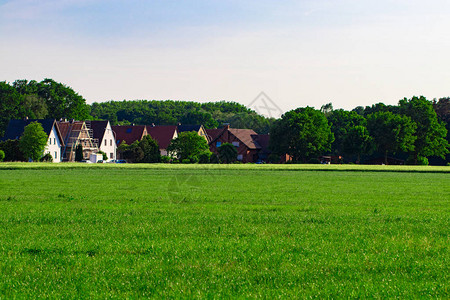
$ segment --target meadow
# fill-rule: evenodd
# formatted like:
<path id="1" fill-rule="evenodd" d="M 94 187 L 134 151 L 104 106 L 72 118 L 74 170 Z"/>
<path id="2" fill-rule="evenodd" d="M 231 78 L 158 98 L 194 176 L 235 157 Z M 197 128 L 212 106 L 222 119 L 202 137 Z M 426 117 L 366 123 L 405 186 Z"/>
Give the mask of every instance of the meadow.
<path id="1" fill-rule="evenodd" d="M 0 298 L 224 298 L 449 298 L 450 266 L 449 238 L 450 224 L 450 167 L 436 167 L 276 165 L 110 165 L 1 163 L 0 171 Z"/>

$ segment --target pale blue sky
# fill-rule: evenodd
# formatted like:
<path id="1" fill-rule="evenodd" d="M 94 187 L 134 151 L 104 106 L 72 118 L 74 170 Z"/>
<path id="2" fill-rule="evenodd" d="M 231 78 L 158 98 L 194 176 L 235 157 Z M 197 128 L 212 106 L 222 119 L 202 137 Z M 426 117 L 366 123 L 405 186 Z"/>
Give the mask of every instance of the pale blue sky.
<path id="1" fill-rule="evenodd" d="M 176 1 L 28 0 L 0 1 L 0 80 L 31 79 L 41 80 L 47 77 L 68 84 L 86 98 L 87 102 L 130 99 L 163 99 L 209 101 L 228 100 L 248 104 L 263 90 L 284 110 L 307 105 L 318 107 L 331 101 L 335 107 L 352 108 L 358 105 L 369 105 L 380 101 L 394 105 L 400 98 L 421 95 L 431 98 L 449 96 L 450 76 L 450 1 L 435 1 L 399 0 L 359 1 L 353 0 L 317 1 Z"/>

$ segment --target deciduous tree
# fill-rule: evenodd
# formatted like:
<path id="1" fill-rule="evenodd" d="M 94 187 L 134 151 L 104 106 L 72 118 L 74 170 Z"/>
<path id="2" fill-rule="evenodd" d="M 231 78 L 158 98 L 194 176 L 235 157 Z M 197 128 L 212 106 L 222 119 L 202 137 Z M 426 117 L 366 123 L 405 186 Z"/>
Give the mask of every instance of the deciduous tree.
<path id="1" fill-rule="evenodd" d="M 24 155 L 29 158 L 36 162 L 40 160 L 39 159 L 43 154 L 43 152 L 47 144 L 47 139 L 48 139 L 47 135 L 44 131 L 42 125 L 38 122 L 32 122 L 24 128 L 24 131 L 20 139 L 20 148 Z"/>
<path id="2" fill-rule="evenodd" d="M 209 149 L 208 143 L 205 138 L 200 136 L 196 132 L 190 131 L 192 132 L 181 132 L 177 138 L 172 141 L 168 148 L 168 152 L 172 154 L 173 156 L 177 156 L 180 161 L 187 159 L 194 159 L 198 162 L 198 158 L 201 153 Z"/>

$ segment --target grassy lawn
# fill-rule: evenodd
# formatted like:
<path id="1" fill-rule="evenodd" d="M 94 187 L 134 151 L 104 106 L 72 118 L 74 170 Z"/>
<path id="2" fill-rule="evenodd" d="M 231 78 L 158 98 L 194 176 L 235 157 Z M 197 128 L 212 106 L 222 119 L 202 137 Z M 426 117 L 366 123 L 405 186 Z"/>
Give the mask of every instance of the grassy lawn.
<path id="1" fill-rule="evenodd" d="M 388 166 L 254 165 L 213 166 L 205 165 L 152 165 L 12 164 L 2 163 L 0 170 L 0 298 L 35 298 L 40 297 L 63 298 L 213 297 L 217 298 L 242 297 L 288 298 L 292 297 L 449 298 L 450 267 L 450 167 L 392 167 Z"/>

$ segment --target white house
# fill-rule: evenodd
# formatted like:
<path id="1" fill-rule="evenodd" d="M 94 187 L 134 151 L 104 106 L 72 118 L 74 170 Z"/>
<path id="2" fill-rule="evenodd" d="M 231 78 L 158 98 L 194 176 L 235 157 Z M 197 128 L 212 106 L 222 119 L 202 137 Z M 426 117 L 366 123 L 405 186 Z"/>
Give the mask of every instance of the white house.
<path id="1" fill-rule="evenodd" d="M 12 119 L 9 123 L 3 140 L 16 140 L 20 138 L 24 132 L 24 128 L 32 122 L 37 122 L 41 124 L 44 130 L 48 137 L 47 144 L 44 151 L 44 155 L 48 153 L 52 156 L 54 162 L 62 162 L 61 152 L 62 148 L 64 144 L 57 122 L 53 119 Z"/>
<path id="2" fill-rule="evenodd" d="M 91 135 L 95 141 L 98 141 L 98 146 L 99 150 L 107 154 L 109 160 L 116 160 L 116 153 L 117 149 L 115 133 L 113 131 L 111 125 L 109 121 L 86 121 L 87 127 L 91 129 L 92 133 Z"/>

